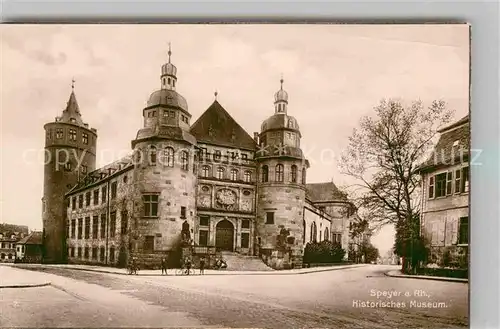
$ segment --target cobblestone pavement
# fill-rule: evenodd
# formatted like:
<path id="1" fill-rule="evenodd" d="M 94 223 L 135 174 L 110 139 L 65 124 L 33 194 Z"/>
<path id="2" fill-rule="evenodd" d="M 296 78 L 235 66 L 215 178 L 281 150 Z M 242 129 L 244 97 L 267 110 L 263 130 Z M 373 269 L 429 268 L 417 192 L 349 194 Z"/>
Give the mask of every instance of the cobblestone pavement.
<path id="1" fill-rule="evenodd" d="M 68 286 L 77 292 L 89 285 L 102 287 L 109 294 L 119 294 L 154 307 L 156 314 L 159 307 L 167 315 L 171 312 L 204 326 L 260 328 L 460 328 L 467 327 L 468 284 L 385 277 L 383 273 L 393 268 L 381 266 L 369 266 L 360 268 L 302 275 L 270 276 L 239 276 L 147 277 L 106 274 L 55 268 L 30 268 L 36 270 L 58 275 L 56 284 L 65 286 L 65 282 L 79 282 L 80 286 Z M 399 295 L 371 296 L 386 291 L 391 291 Z M 422 309 L 422 301 L 437 303 Z M 89 322 L 86 327 L 96 326 L 96 322 Z M 106 300 L 104 292 L 100 299 Z M 412 296 L 404 296 L 406 291 Z M 380 304 L 393 301 L 388 305 Z"/>

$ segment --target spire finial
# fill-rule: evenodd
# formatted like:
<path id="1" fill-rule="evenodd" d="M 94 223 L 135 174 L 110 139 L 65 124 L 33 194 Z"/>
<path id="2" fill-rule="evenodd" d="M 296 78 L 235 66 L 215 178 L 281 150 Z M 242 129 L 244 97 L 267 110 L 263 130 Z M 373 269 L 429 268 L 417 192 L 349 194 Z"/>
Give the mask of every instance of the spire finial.
<path id="1" fill-rule="evenodd" d="M 216 101 L 217 99 L 217 97 L 218 93 L 216 89 L 214 93 L 215 99 Z"/>
<path id="2" fill-rule="evenodd" d="M 171 53 L 172 55 L 171 48 L 171 44 L 169 41 L 168 46 L 169 46 L 168 55 L 168 62 L 171 63 Z"/>
<path id="3" fill-rule="evenodd" d="M 281 77 L 280 82 L 281 86 L 280 89 L 283 90 L 283 84 L 284 80 L 283 77 L 283 73 L 281 73 Z"/>
<path id="4" fill-rule="evenodd" d="M 74 90 L 75 84 L 74 86 L 75 82 L 75 80 L 76 79 L 72 78 L 72 85 L 71 85 L 73 92 Z"/>

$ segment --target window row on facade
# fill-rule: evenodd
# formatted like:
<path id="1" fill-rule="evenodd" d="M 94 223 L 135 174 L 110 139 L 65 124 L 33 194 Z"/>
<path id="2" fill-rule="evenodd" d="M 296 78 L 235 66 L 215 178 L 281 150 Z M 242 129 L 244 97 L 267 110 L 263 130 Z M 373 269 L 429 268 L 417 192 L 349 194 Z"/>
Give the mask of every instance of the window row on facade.
<path id="1" fill-rule="evenodd" d="M 98 247 L 92 246 L 76 247 L 68 247 L 67 251 L 70 258 L 76 258 L 81 260 L 105 262 L 106 256 L 106 248 L 103 246 Z M 109 247 L 109 262 L 114 263 L 117 258 L 116 253 L 117 249 L 113 247 Z"/>
<path id="2" fill-rule="evenodd" d="M 242 180 L 245 182 L 252 182 L 252 172 L 248 170 L 244 171 L 242 177 L 239 170 L 232 168 L 227 173 L 225 167 L 216 167 L 215 176 L 210 165 L 203 165 L 201 168 L 200 176 L 204 178 L 210 178 L 214 177 L 221 180 L 228 179 L 232 181 L 237 181 Z"/>
<path id="3" fill-rule="evenodd" d="M 454 194 L 465 193 L 469 191 L 469 167 L 464 167 L 459 169 L 452 171 L 443 172 L 438 174 L 435 174 L 429 177 L 428 194 L 428 198 L 432 199 L 433 198 L 443 197 Z"/>
<path id="4" fill-rule="evenodd" d="M 276 164 L 274 172 L 274 182 L 285 182 L 285 166 L 282 164 Z M 288 177 L 288 181 L 292 183 L 298 183 L 298 167 L 295 165 L 291 165 L 289 170 L 287 170 Z M 266 164 L 261 169 L 261 182 L 270 182 L 269 168 Z M 306 183 L 306 169 L 303 167 L 302 172 L 301 183 L 304 184 Z"/>
<path id="5" fill-rule="evenodd" d="M 309 242 L 313 242 L 330 241 L 330 232 L 328 228 L 327 226 L 321 235 L 321 231 L 318 231 L 317 227 L 316 222 L 312 222 L 310 226 Z M 341 244 L 342 240 L 342 234 L 340 233 L 332 233 L 331 236 L 331 240 L 332 242 Z M 303 239 L 305 244 L 305 238 L 306 234 L 304 233 L 306 232 L 305 221 L 304 222 L 304 232 Z"/>
<path id="6" fill-rule="evenodd" d="M 84 218 L 72 219 L 67 222 L 67 230 L 66 234 L 68 238 L 82 240 L 97 239 L 114 238 L 118 232 L 117 231 L 117 217 L 116 211 L 110 213 L 109 220 L 108 222 L 106 212 L 99 215 L 89 216 Z M 121 212 L 120 231 L 121 235 L 127 234 L 128 230 L 128 214 L 126 210 Z M 110 230 L 106 230 L 108 226 Z"/>
<path id="7" fill-rule="evenodd" d="M 160 110 L 160 115 L 164 118 L 175 118 L 175 111 L 171 110 Z M 158 114 L 157 110 L 149 110 L 151 111 L 147 111 L 147 117 L 149 118 L 153 118 L 158 116 Z M 181 114 L 181 121 L 186 122 L 184 123 L 189 123 L 189 117 L 185 116 L 186 115 Z"/>
<path id="8" fill-rule="evenodd" d="M 65 136 L 67 136 L 69 141 L 73 142 L 77 142 L 77 129 L 73 128 L 54 128 L 56 129 L 49 128 L 46 132 L 48 141 L 49 140 L 61 140 L 65 139 Z M 82 132 L 80 137 L 83 144 L 88 145 L 89 143 L 89 134 L 85 132 Z"/>
<path id="9" fill-rule="evenodd" d="M 198 153 L 198 159 L 201 161 L 205 160 L 219 163 L 226 162 L 237 162 L 241 160 L 242 163 L 248 163 L 249 157 L 248 159 L 248 154 L 243 153 L 239 151 L 233 151 L 235 150 L 228 151 L 223 155 L 221 150 L 214 150 L 213 153 L 209 153 L 207 148 L 200 147 Z"/>
<path id="10" fill-rule="evenodd" d="M 70 204 L 72 210 L 80 209 L 91 206 L 95 206 L 101 204 L 106 204 L 108 196 L 107 186 L 102 186 L 101 188 L 96 188 L 91 191 L 82 192 L 81 194 L 72 196 Z M 114 181 L 110 183 L 109 199 L 112 200 L 116 199 L 118 191 L 118 181 Z M 126 178 L 129 176 L 124 176 L 123 183 L 127 183 L 128 179 Z"/>
<path id="11" fill-rule="evenodd" d="M 175 157 L 175 150 L 171 147 L 167 147 L 163 148 L 160 152 L 160 156 L 158 156 L 158 150 L 156 146 L 150 145 L 148 152 L 148 157 L 149 165 L 155 166 L 159 163 L 160 164 L 169 167 L 174 167 Z M 189 155 L 188 151 L 182 150 L 179 155 L 179 161 L 180 165 L 183 170 L 189 170 Z M 136 151 L 136 155 L 137 163 L 142 162 L 142 154 L 140 151 Z"/>
<path id="12" fill-rule="evenodd" d="M 469 219 L 466 215 L 465 217 L 460 217 L 457 222 L 447 223 L 431 222 L 429 235 L 430 234 L 431 245 L 436 246 L 444 246 L 457 244 L 460 245 L 468 245 L 469 239 Z M 443 225 L 440 229 L 440 224 Z M 450 238 L 451 240 L 447 239 Z"/>

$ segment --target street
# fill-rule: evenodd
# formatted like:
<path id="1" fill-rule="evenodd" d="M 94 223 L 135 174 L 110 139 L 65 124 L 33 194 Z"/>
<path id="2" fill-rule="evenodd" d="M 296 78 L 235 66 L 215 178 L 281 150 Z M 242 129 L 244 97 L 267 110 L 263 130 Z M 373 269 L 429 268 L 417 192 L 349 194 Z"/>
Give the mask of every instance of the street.
<path id="1" fill-rule="evenodd" d="M 468 323 L 468 284 L 426 280 L 388 277 L 383 274 L 395 266 L 371 265 L 363 267 L 297 275 L 267 275 L 147 276 L 134 276 L 89 272 L 46 266 L 30 267 L 30 271 L 13 267 L 12 271 L 26 272 L 52 282 L 51 286 L 21 289 L 1 289 L 0 309 L 0 327 L 181 327 L 210 326 L 214 327 L 255 328 L 466 328 Z"/>

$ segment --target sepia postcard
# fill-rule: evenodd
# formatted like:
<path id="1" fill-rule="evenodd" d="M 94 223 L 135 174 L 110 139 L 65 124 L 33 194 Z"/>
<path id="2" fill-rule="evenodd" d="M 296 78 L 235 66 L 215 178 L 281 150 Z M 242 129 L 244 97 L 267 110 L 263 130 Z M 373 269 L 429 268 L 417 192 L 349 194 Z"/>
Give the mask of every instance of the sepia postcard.
<path id="1" fill-rule="evenodd" d="M 1 26 L 2 208 L 0 231 L 0 327 L 45 328 L 165 327 L 186 328 L 466 328 L 469 324 L 469 166 L 476 156 L 470 149 L 469 97 L 470 73 L 470 25 L 464 24 L 241 24 L 91 25 L 5 24 Z"/>

